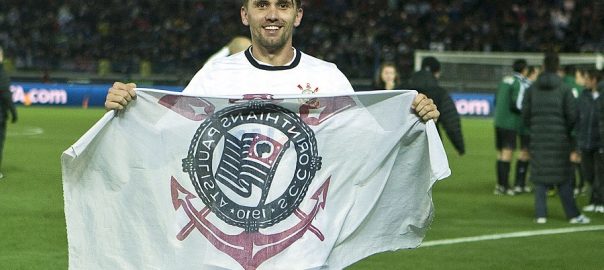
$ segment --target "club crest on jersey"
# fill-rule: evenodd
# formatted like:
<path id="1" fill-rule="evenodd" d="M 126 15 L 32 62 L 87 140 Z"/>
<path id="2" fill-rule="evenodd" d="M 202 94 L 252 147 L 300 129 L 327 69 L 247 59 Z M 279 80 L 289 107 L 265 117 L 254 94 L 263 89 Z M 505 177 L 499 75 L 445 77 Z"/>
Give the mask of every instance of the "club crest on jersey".
<path id="1" fill-rule="evenodd" d="M 197 195 L 187 191 L 173 178 L 172 183 L 172 194 L 175 210 L 183 206 L 191 221 L 179 234 L 177 238 L 182 240 L 196 227 L 217 248 L 230 256 L 246 269 L 254 269 L 267 259 L 279 253 L 303 236 L 306 231 L 312 232 L 323 242 L 324 236 L 312 223 L 320 209 L 324 208 L 330 179 L 325 180 L 319 189 L 310 197 L 310 201 L 315 201 L 314 206 L 306 212 L 300 208 L 316 172 L 321 169 L 321 158 L 318 153 L 317 144 L 314 132 L 297 114 L 275 104 L 252 101 L 232 106 L 216 112 L 199 126 L 192 139 L 187 156 L 182 161 L 183 172 L 188 173 Z M 242 231 L 236 235 L 227 235 L 207 218 L 211 213 L 223 222 Z M 287 224 L 294 224 L 292 228 L 268 235 L 262 234 L 261 230 L 269 228 L 288 218 Z M 198 212 L 189 201 L 198 197 L 206 206 Z M 232 248 L 239 245 L 240 249 Z"/>
<path id="2" fill-rule="evenodd" d="M 320 88 L 316 87 L 313 90 L 313 87 L 309 84 L 311 83 L 306 83 L 305 87 L 299 84 L 297 87 L 300 89 L 302 95 L 303 94 L 314 94 L 318 92 Z"/>

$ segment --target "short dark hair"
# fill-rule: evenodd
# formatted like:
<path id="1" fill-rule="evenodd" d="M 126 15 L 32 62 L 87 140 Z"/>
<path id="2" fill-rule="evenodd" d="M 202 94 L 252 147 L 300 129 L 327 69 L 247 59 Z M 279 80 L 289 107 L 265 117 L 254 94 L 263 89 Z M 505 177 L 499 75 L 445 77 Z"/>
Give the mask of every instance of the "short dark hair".
<path id="1" fill-rule="evenodd" d="M 558 54 L 555 52 L 546 52 L 545 55 L 543 62 L 544 70 L 546 72 L 558 72 L 560 62 Z"/>
<path id="2" fill-rule="evenodd" d="M 301 0 L 292 0 L 292 2 L 294 2 L 296 6 L 296 8 L 301 8 L 302 6 Z M 246 7 L 249 0 L 242 0 L 242 6 Z"/>
<path id="3" fill-rule="evenodd" d="M 512 68 L 514 72 L 521 73 L 526 67 L 527 69 L 528 64 L 526 60 L 524 59 L 518 59 L 514 61 L 512 65 Z"/>
<path id="4" fill-rule="evenodd" d="M 603 75 L 602 71 L 595 69 L 590 69 L 586 71 L 586 73 L 587 77 L 591 79 L 595 79 L 597 83 L 602 81 L 604 73 Z"/>
<path id="5" fill-rule="evenodd" d="M 441 67 L 440 62 L 434 57 L 430 56 L 423 59 L 421 65 L 421 69 L 424 70 L 429 71 L 433 73 L 439 72 Z"/>

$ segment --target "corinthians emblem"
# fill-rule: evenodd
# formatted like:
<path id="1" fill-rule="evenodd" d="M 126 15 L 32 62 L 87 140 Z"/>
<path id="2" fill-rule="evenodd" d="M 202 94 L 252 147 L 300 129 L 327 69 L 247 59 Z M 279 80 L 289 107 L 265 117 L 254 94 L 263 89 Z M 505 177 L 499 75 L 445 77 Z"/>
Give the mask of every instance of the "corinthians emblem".
<path id="1" fill-rule="evenodd" d="M 303 236 L 306 231 L 312 232 L 322 241 L 324 236 L 312 223 L 320 209 L 324 208 L 329 182 L 328 178 L 310 198 L 315 203 L 311 211 L 303 212 L 299 206 L 304 199 L 315 174 L 321 168 L 321 158 L 318 154 L 314 132 L 298 115 L 282 107 L 272 104 L 251 101 L 244 104 L 238 104 L 216 112 L 199 126 L 193 138 L 187 155 L 182 161 L 183 171 L 189 174 L 197 195 L 206 207 L 200 211 L 195 210 L 190 200 L 196 197 L 179 185 L 176 179 L 172 178 L 172 195 L 175 209 L 183 207 L 191 220 L 176 238 L 183 240 L 196 227 L 215 247 L 229 255 L 246 269 L 255 269 L 264 261 L 279 253 Z M 212 213 L 226 224 L 240 228 L 242 232 L 237 235 L 227 235 L 205 217 Z M 293 218 L 297 221 L 292 227 L 270 235 L 262 234 L 261 230 L 269 228 L 288 218 Z"/>

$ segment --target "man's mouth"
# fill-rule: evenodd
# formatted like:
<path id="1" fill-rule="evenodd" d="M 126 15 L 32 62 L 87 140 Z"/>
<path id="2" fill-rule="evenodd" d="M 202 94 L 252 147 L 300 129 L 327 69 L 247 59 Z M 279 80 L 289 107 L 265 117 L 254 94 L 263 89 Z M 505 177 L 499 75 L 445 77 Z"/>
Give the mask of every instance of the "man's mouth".
<path id="1" fill-rule="evenodd" d="M 278 26 L 270 25 L 272 26 L 264 26 L 263 28 L 268 31 L 273 32 L 274 32 L 280 29 L 282 27 Z"/>

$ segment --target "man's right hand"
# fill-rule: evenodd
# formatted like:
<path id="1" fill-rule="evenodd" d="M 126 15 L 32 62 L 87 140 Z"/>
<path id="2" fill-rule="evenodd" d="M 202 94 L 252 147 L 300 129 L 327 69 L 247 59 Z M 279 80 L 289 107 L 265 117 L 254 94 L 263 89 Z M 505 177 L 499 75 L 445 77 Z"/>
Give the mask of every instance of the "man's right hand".
<path id="1" fill-rule="evenodd" d="M 136 88 L 136 84 L 132 83 L 125 84 L 120 82 L 115 82 L 112 87 L 108 91 L 106 98 L 105 105 L 105 110 L 121 110 L 125 108 L 132 100 L 136 98 L 136 93 L 134 89 Z"/>

